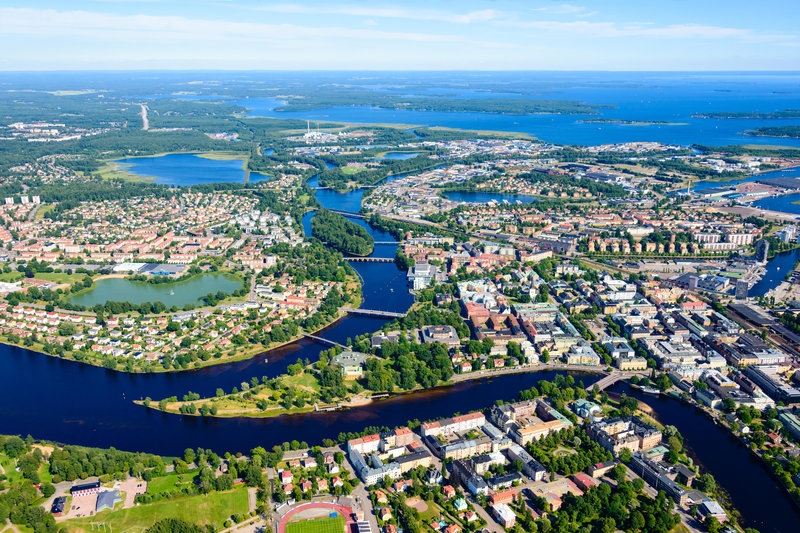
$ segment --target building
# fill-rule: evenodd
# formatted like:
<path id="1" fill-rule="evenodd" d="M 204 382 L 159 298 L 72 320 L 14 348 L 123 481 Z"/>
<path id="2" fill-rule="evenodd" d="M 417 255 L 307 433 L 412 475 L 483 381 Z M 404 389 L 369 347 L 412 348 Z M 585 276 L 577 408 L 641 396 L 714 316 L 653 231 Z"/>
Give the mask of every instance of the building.
<path id="1" fill-rule="evenodd" d="M 107 491 L 101 492 L 97 494 L 96 507 L 95 513 L 98 513 L 104 509 L 108 509 L 113 510 L 116 503 L 123 501 L 116 489 L 111 491 Z"/>
<path id="2" fill-rule="evenodd" d="M 795 415 L 791 413 L 787 412 L 782 412 L 778 418 L 779 420 L 784 426 L 792 435 L 796 439 L 800 442 L 800 419 Z"/>
<path id="3" fill-rule="evenodd" d="M 688 500 L 688 493 L 679 485 L 668 476 L 668 472 L 656 462 L 645 458 L 639 453 L 634 453 L 629 465 L 630 469 L 641 477 L 657 491 L 663 490 L 680 505 L 685 505 Z"/>
<path id="4" fill-rule="evenodd" d="M 77 496 L 81 496 L 100 493 L 101 487 L 99 481 L 95 482 L 76 485 L 71 488 L 70 492 L 73 497 Z"/>
<path id="5" fill-rule="evenodd" d="M 576 415 L 582 418 L 590 418 L 602 414 L 602 409 L 597 403 L 582 399 L 577 399 L 571 406 L 571 408 Z"/>
<path id="6" fill-rule="evenodd" d="M 468 414 L 450 418 L 445 418 L 433 422 L 422 424 L 421 429 L 422 436 L 426 437 L 430 436 L 449 435 L 458 432 L 463 432 L 479 428 L 486 424 L 486 418 L 481 412 L 474 412 Z"/>
<path id="7" fill-rule="evenodd" d="M 716 518 L 720 522 L 724 522 L 728 519 L 727 514 L 719 503 L 714 500 L 706 500 L 699 505 L 698 509 L 698 513 L 702 518 L 712 517 Z"/>
<path id="8" fill-rule="evenodd" d="M 778 367 L 775 365 L 748 365 L 744 371 L 745 375 L 753 381 L 757 385 L 762 388 L 764 392 L 777 401 L 783 401 L 789 403 L 800 401 L 800 391 L 782 380 L 778 373 Z"/>
<path id="9" fill-rule="evenodd" d="M 516 514 L 505 504 L 497 504 L 492 507 L 493 513 L 498 523 L 503 527 L 507 529 L 511 529 L 515 526 Z"/>
<path id="10" fill-rule="evenodd" d="M 56 497 L 51 507 L 51 514 L 54 516 L 62 516 L 66 502 L 66 496 Z"/>
<path id="11" fill-rule="evenodd" d="M 756 248 L 755 259 L 757 263 L 762 264 L 766 264 L 768 258 L 769 246 L 769 242 L 765 239 L 760 239 L 756 244 Z"/>
<path id="12" fill-rule="evenodd" d="M 342 367 L 342 369 L 345 380 L 357 380 L 364 376 L 363 366 L 364 368 L 364 363 L 369 356 L 368 354 L 347 350 L 335 356 L 332 360 L 332 364 Z"/>
<path id="13" fill-rule="evenodd" d="M 420 336 L 423 343 L 439 342 L 449 347 L 459 346 L 460 340 L 454 327 L 446 325 L 435 325 L 433 326 L 426 326 L 421 329 Z"/>
<path id="14" fill-rule="evenodd" d="M 436 279 L 438 269 L 437 267 L 426 262 L 416 263 L 408 273 L 408 280 L 413 290 L 420 290 L 429 286 L 434 279 Z"/>
<path id="15" fill-rule="evenodd" d="M 743 300 L 747 299 L 748 295 L 749 287 L 749 283 L 743 280 L 739 280 L 736 282 L 735 293 L 735 299 L 739 300 Z"/>
<path id="16" fill-rule="evenodd" d="M 637 417 L 626 417 L 600 421 L 590 424 L 587 430 L 588 435 L 595 440 L 604 448 L 616 454 L 626 448 L 633 452 L 643 451 L 657 446 L 662 441 L 662 434 L 658 429 L 645 423 Z"/>
<path id="17" fill-rule="evenodd" d="M 517 444 L 512 444 L 507 450 L 509 458 L 512 461 L 520 460 L 523 464 L 523 472 L 531 479 L 538 482 L 543 480 L 547 471 L 545 467 L 531 456 L 523 447 Z"/>

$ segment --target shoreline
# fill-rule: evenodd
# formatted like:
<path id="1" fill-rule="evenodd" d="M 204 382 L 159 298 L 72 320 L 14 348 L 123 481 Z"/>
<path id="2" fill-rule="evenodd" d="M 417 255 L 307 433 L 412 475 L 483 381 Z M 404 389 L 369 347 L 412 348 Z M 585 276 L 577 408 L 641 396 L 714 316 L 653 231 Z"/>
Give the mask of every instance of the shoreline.
<path id="1" fill-rule="evenodd" d="M 106 369 L 127 374 L 145 374 L 186 372 L 203 368 L 250 359 L 260 355 L 266 354 L 275 350 L 302 340 L 307 335 L 314 335 L 326 328 L 333 326 L 348 315 L 339 309 L 334 319 L 311 332 L 306 332 L 297 335 L 284 342 L 266 347 L 262 346 L 258 348 L 246 350 L 239 354 L 227 357 L 205 361 L 195 361 L 192 367 L 176 369 L 172 368 L 166 369 L 162 367 L 145 369 L 135 368 L 132 372 L 122 368 Z M 79 364 L 83 364 L 105 369 L 102 363 L 94 361 L 79 361 L 72 357 L 63 357 L 56 354 L 50 354 L 35 347 L 30 347 L 10 342 L 6 338 L 0 337 L 0 344 L 24 349 L 34 353 Z M 364 301 L 360 296 L 354 308 L 359 308 Z M 173 316 L 174 312 L 162 315 L 152 315 L 152 317 Z M 355 281 L 359 286 L 359 293 L 362 286 L 361 281 L 356 277 Z M 79 313 L 76 311 L 69 311 L 61 309 L 55 309 L 67 313 Z M 215 309 L 211 308 L 199 308 L 195 311 L 201 311 L 205 309 Z"/>
<path id="2" fill-rule="evenodd" d="M 368 398 L 352 398 L 335 405 L 325 406 L 317 409 L 312 406 L 308 408 L 276 409 L 261 411 L 253 404 L 254 414 L 237 412 L 203 415 L 198 412 L 192 413 L 180 413 L 180 406 L 192 404 L 196 407 L 212 403 L 215 398 L 204 398 L 185 402 L 181 401 L 175 402 L 179 407 L 163 410 L 154 405 L 158 400 L 151 400 L 151 404 L 146 406 L 143 400 L 132 400 L 135 404 L 163 413 L 204 418 L 273 418 L 277 416 L 287 416 L 312 412 L 343 412 L 351 409 L 365 406 L 378 401 L 387 400 L 454 387 L 460 383 L 485 379 L 490 379 L 507 375 L 553 371 L 574 372 L 600 376 L 610 375 L 603 370 L 579 365 L 572 366 L 563 364 L 547 365 L 538 364 L 519 367 L 510 367 L 506 369 L 488 369 L 483 371 L 464 374 L 454 374 L 450 380 L 428 388 L 418 388 L 387 393 L 374 393 Z M 457 376 L 465 376 L 459 380 Z"/>

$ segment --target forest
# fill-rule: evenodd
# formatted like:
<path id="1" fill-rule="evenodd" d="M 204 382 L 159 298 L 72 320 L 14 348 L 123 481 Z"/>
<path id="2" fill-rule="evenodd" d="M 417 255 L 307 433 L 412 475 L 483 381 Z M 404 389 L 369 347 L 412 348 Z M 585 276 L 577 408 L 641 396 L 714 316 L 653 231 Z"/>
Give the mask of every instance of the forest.
<path id="1" fill-rule="evenodd" d="M 788 138 L 800 138 L 800 126 L 781 126 L 779 127 L 764 127 L 746 131 L 745 134 L 752 136 L 777 137 Z"/>
<path id="2" fill-rule="evenodd" d="M 311 226 L 313 236 L 345 254 L 360 256 L 366 256 L 372 253 L 374 246 L 374 240 L 365 228 L 337 213 L 321 208 L 312 219 Z"/>

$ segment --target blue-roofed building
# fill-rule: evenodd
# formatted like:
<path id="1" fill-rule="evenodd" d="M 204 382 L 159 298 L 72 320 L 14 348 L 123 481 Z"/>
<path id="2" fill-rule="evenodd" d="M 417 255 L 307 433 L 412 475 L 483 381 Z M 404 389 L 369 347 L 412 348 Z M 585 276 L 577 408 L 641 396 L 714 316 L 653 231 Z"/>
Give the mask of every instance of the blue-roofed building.
<path id="1" fill-rule="evenodd" d="M 96 508 L 95 513 L 99 512 L 105 509 L 109 509 L 113 510 L 116 503 L 123 501 L 119 495 L 118 491 L 115 490 L 111 491 L 107 491 L 98 493 L 97 498 L 96 504 Z"/>

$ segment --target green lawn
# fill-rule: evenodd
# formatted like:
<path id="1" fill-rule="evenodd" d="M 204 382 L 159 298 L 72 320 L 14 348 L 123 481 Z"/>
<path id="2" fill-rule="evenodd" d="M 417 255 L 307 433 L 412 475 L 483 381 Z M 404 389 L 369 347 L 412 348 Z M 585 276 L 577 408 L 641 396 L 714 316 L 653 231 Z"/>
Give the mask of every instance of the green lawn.
<path id="1" fill-rule="evenodd" d="M 167 492 L 173 492 L 177 490 L 179 484 L 187 483 L 191 483 L 197 472 L 196 470 L 183 474 L 171 473 L 171 474 L 153 479 L 148 485 L 148 492 L 155 494 Z"/>
<path id="2" fill-rule="evenodd" d="M 288 387 L 293 386 L 297 388 L 311 389 L 319 393 L 320 387 L 319 381 L 313 373 L 307 373 L 303 373 L 292 376 L 288 376 L 281 378 L 282 383 Z"/>
<path id="3" fill-rule="evenodd" d="M 54 273 L 47 273 L 43 272 L 41 273 L 36 273 L 35 278 L 38 279 L 60 283 L 72 283 L 79 280 L 84 280 L 85 274 Z"/>
<path id="4" fill-rule="evenodd" d="M 287 524 L 286 533 L 343 533 L 345 525 L 344 519 L 341 515 L 334 517 L 326 517 L 299 521 Z"/>
<path id="5" fill-rule="evenodd" d="M 15 271 L 5 273 L 0 273 L 0 281 L 5 282 L 14 282 L 19 280 L 23 278 L 25 274 Z"/>
<path id="6" fill-rule="evenodd" d="M 224 521 L 234 514 L 245 514 L 249 512 L 247 488 L 243 486 L 226 492 L 216 492 L 206 495 L 200 495 L 159 502 L 116 511 L 106 510 L 94 516 L 69 520 L 63 523 L 69 531 L 91 531 L 93 523 L 104 523 L 116 533 L 139 532 L 161 519 L 174 518 L 197 524 L 211 524 L 220 530 Z"/>

